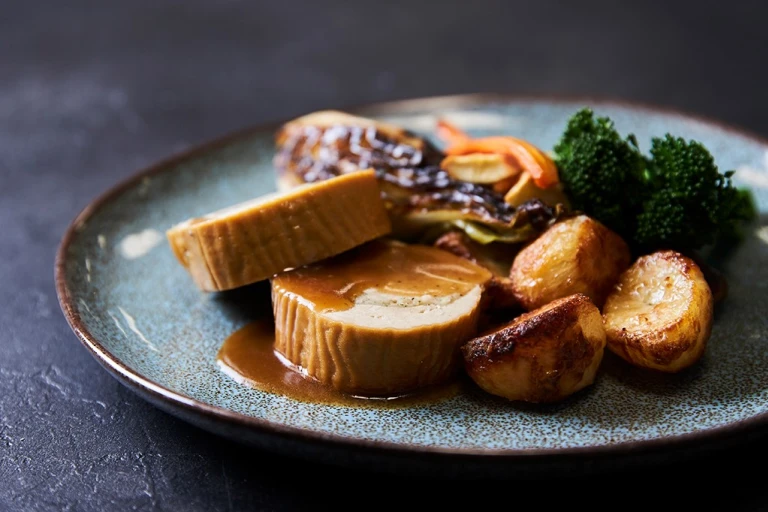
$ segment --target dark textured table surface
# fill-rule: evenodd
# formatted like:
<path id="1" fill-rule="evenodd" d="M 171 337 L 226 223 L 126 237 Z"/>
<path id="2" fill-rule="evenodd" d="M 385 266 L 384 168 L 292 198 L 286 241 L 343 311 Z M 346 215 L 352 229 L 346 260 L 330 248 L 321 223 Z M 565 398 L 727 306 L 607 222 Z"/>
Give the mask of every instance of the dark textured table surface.
<path id="1" fill-rule="evenodd" d="M 286 510 L 373 503 L 402 508 L 417 496 L 435 508 L 465 501 L 479 508 L 500 498 L 505 505 L 518 506 L 530 497 L 547 506 L 606 506 L 680 504 L 748 510 L 768 507 L 768 491 L 761 469 L 768 452 L 768 441 L 760 434 L 727 451 L 692 460 L 675 458 L 658 467 L 618 471 L 595 478 L 576 474 L 531 483 L 445 482 L 328 467 L 248 449 L 196 429 L 148 405 L 110 377 L 78 342 L 59 311 L 53 284 L 53 254 L 68 223 L 94 196 L 159 158 L 228 131 L 321 108 L 404 97 L 484 91 L 602 95 L 659 104 L 709 116 L 768 135 L 767 9 L 760 1 L 632 2 L 633 6 L 618 1 L 534 2 L 298 1 L 44 1 L 2 2 L 0 25 L 0 510 Z"/>

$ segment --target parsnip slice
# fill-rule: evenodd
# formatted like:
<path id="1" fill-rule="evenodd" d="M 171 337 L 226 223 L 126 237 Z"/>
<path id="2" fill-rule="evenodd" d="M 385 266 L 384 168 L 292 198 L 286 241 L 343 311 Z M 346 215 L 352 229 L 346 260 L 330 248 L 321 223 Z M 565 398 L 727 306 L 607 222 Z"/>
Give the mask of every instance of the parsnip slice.
<path id="1" fill-rule="evenodd" d="M 520 170 L 511 163 L 504 155 L 498 154 L 473 153 L 466 155 L 457 155 L 449 156 L 442 160 L 440 166 L 447 171 L 449 175 L 458 180 L 481 184 L 493 184 L 519 174 Z"/>

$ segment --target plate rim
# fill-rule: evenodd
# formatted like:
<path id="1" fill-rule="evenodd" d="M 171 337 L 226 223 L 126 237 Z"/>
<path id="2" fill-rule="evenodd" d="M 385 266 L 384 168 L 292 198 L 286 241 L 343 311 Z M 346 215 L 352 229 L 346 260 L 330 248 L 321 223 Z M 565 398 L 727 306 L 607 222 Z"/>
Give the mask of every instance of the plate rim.
<path id="1" fill-rule="evenodd" d="M 702 441 L 726 441 L 768 424 L 768 411 L 730 423 L 699 431 L 648 439 L 624 441 L 611 444 L 550 448 L 457 448 L 365 439 L 303 428 L 242 414 L 226 408 L 206 403 L 168 388 L 144 376 L 121 361 L 101 344 L 86 328 L 75 306 L 73 297 L 65 278 L 68 251 L 82 226 L 105 204 L 150 176 L 170 171 L 180 164 L 249 137 L 262 133 L 272 134 L 290 118 L 253 125 L 232 131 L 175 153 L 135 172 L 103 192 L 87 204 L 71 222 L 64 233 L 56 253 L 54 267 L 54 280 L 59 305 L 72 331 L 93 357 L 119 381 L 152 402 L 157 401 L 196 417 L 201 415 L 207 420 L 226 423 L 234 427 L 255 430 L 264 435 L 280 435 L 300 442 L 323 443 L 328 447 L 379 450 L 406 455 L 438 455 L 517 460 L 631 455 L 665 449 L 690 447 Z M 328 108 L 369 115 L 399 115 L 415 107 L 426 109 L 478 106 L 495 102 L 518 103 L 570 104 L 579 103 L 595 107 L 604 106 L 674 117 L 715 127 L 727 133 L 750 140 L 768 149 L 768 139 L 748 130 L 713 118 L 671 107 L 605 96 L 555 94 L 549 95 L 533 95 L 492 92 L 419 97 Z"/>

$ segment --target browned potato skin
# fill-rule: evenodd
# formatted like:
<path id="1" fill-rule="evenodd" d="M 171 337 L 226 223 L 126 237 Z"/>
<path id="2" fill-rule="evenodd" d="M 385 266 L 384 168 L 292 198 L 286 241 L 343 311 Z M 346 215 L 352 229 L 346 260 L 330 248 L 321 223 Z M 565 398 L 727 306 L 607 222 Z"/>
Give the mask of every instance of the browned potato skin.
<path id="1" fill-rule="evenodd" d="M 471 340 L 462 347 L 466 370 L 471 378 L 486 392 L 512 400 L 539 403 L 559 401 L 593 383 L 598 368 L 602 360 L 606 339 L 600 312 L 587 296 L 579 293 L 555 301 L 537 310 L 523 314 L 511 322 L 491 332 Z"/>
<path id="2" fill-rule="evenodd" d="M 485 246 L 472 240 L 463 232 L 455 231 L 449 231 L 436 240 L 434 246 L 454 254 L 486 268 L 494 275 L 487 284 L 483 297 L 483 309 L 498 309 L 519 308 L 509 276 L 511 263 L 517 250 L 509 244 L 490 244 Z"/>
<path id="3" fill-rule="evenodd" d="M 704 354 L 711 331 L 713 319 L 714 298 L 701 269 L 693 260 L 674 251 L 660 251 L 640 258 L 621 277 L 614 292 L 607 299 L 603 314 L 608 348 L 633 365 L 668 373 L 676 373 L 695 364 Z M 655 311 L 652 306 L 646 304 L 648 310 L 633 315 L 639 325 L 632 326 L 618 308 L 637 282 L 642 282 L 647 286 L 651 286 L 650 275 L 659 275 L 656 269 L 663 264 L 677 274 L 680 284 L 669 278 L 656 283 L 660 287 L 683 286 L 687 298 L 684 307 L 678 311 L 668 302 L 661 302 L 656 306 L 663 309 Z"/>
<path id="4" fill-rule="evenodd" d="M 583 214 L 557 223 L 520 251 L 513 263 L 510 275 L 515 296 L 520 304 L 527 310 L 538 308 L 556 299 L 577 293 L 584 293 L 600 308 L 621 274 L 630 264 L 631 260 L 629 248 L 621 237 L 597 221 Z"/>

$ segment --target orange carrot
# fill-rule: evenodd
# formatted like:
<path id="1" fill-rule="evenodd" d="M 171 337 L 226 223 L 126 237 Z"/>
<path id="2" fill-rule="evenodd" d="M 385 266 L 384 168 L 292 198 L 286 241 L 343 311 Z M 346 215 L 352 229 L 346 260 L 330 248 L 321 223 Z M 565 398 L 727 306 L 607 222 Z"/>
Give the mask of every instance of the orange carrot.
<path id="1" fill-rule="evenodd" d="M 443 119 L 437 120 L 437 136 L 447 144 L 450 146 L 468 141 L 471 139 L 468 134 L 463 131 L 450 122 Z"/>
<path id="2" fill-rule="evenodd" d="M 529 172 L 535 183 L 539 188 L 547 188 L 559 182 L 557 167 L 549 157 L 539 149 L 527 142 L 513 137 L 505 136 L 496 136 L 475 139 L 469 138 L 464 139 L 450 145 L 444 152 L 448 155 L 462 155 L 474 153 L 498 153 L 508 155 L 513 158 L 520 169 Z"/>

